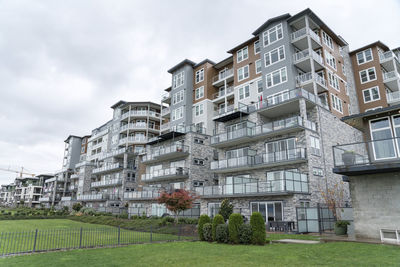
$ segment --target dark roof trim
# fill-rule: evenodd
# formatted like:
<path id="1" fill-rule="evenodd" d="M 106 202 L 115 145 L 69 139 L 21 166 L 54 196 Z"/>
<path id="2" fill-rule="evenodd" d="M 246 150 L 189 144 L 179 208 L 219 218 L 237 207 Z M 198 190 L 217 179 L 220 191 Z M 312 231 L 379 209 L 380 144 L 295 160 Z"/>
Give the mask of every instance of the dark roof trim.
<path id="1" fill-rule="evenodd" d="M 370 47 L 379 46 L 385 49 L 385 50 L 389 50 L 389 47 L 385 45 L 385 44 L 378 40 L 379 41 L 374 42 L 359 48 L 355 50 L 349 52 L 349 54 L 353 54 L 366 49 Z"/>
<path id="2" fill-rule="evenodd" d="M 370 116 L 377 115 L 388 112 L 396 110 L 400 110 L 400 104 L 396 105 L 383 108 L 381 108 L 369 111 L 348 116 L 342 117 L 341 120 L 344 121 L 352 119 L 368 117 Z"/>
<path id="3" fill-rule="evenodd" d="M 273 23 L 281 20 L 285 20 L 291 17 L 292 16 L 288 13 L 285 14 L 271 18 L 272 19 L 269 19 L 259 27 L 251 34 L 255 35 L 258 35 L 264 28 Z"/>
<path id="4" fill-rule="evenodd" d="M 210 63 L 211 65 L 215 65 L 215 62 L 212 61 L 206 58 L 207 59 L 205 59 L 202 61 L 193 66 L 195 68 L 202 65 L 206 63 Z"/>
<path id="5" fill-rule="evenodd" d="M 192 67 L 196 65 L 196 63 L 188 59 L 185 59 L 173 67 L 168 70 L 169 71 L 167 72 L 172 74 L 174 71 L 187 64 L 192 66 Z"/>
<path id="6" fill-rule="evenodd" d="M 70 138 L 74 137 L 77 138 L 81 139 L 82 137 L 74 135 L 69 135 L 64 142 L 68 142 Z"/>
<path id="7" fill-rule="evenodd" d="M 227 53 L 231 53 L 231 54 L 240 48 L 246 45 L 247 44 L 248 44 L 257 40 L 258 40 L 258 36 L 255 36 L 238 45 L 228 51 L 227 52 Z"/>
<path id="8" fill-rule="evenodd" d="M 164 91 L 169 92 L 173 89 L 172 88 L 171 86 L 165 89 L 164 90 Z"/>
<path id="9" fill-rule="evenodd" d="M 115 104 L 112 106 L 110 107 L 113 108 L 113 109 L 122 105 L 136 104 L 140 105 L 144 104 L 148 104 L 153 105 L 160 106 L 160 105 L 150 101 L 146 101 L 140 102 L 141 101 L 136 102 L 132 102 L 124 101 L 121 100 L 119 101 Z M 99 126 L 98 128 L 100 128 Z"/>
<path id="10" fill-rule="evenodd" d="M 233 62 L 233 57 L 232 55 L 215 64 L 214 67 L 216 69 L 220 69 L 221 67 L 225 67 L 224 66 Z"/>

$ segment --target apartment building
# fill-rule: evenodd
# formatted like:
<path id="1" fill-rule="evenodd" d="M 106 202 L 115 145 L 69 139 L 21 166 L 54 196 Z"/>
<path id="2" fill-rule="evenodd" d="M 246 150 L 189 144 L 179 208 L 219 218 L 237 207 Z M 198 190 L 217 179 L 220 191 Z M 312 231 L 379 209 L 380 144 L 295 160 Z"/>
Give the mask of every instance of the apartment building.
<path id="1" fill-rule="evenodd" d="M 14 204 L 16 202 L 14 202 L 15 184 L 13 183 L 9 183 L 11 184 L 7 184 L 1 185 L 0 198 L 0 203 L 5 206 L 9 206 Z"/>
<path id="2" fill-rule="evenodd" d="M 395 105 L 400 103 L 400 95 L 399 91 L 400 87 L 400 48 L 391 50 L 386 45 L 379 41 L 373 43 L 350 52 L 351 59 L 355 78 L 357 96 L 359 100 L 359 108 L 361 113 L 380 108 L 384 108 L 390 106 Z"/>

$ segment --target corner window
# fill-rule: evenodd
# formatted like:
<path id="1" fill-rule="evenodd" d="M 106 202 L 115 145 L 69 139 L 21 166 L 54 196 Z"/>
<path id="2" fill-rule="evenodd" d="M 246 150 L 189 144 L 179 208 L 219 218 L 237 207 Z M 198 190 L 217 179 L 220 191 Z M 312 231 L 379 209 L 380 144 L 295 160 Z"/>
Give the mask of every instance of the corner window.
<path id="1" fill-rule="evenodd" d="M 257 40 L 254 44 L 254 54 L 256 54 L 260 53 L 260 49 L 261 51 L 259 40 Z"/>
<path id="2" fill-rule="evenodd" d="M 279 47 L 269 52 L 264 55 L 265 65 L 265 67 L 267 67 L 285 59 L 284 45 Z"/>
<path id="3" fill-rule="evenodd" d="M 326 33 L 323 30 L 322 32 L 323 42 L 331 49 L 333 50 L 334 49 L 333 44 L 332 38 Z"/>
<path id="4" fill-rule="evenodd" d="M 184 73 L 183 71 L 173 76 L 173 89 L 177 88 L 182 85 L 183 85 L 184 81 Z"/>
<path id="5" fill-rule="evenodd" d="M 266 87 L 269 88 L 283 83 L 287 81 L 287 76 L 286 67 L 283 68 L 267 74 L 266 77 Z"/>
<path id="6" fill-rule="evenodd" d="M 265 47 L 283 38 L 283 33 L 282 24 L 279 24 L 269 29 L 263 33 L 263 41 L 264 47 Z"/>
<path id="7" fill-rule="evenodd" d="M 332 107 L 333 109 L 341 113 L 343 113 L 343 101 L 338 97 L 332 94 L 331 93 Z"/>

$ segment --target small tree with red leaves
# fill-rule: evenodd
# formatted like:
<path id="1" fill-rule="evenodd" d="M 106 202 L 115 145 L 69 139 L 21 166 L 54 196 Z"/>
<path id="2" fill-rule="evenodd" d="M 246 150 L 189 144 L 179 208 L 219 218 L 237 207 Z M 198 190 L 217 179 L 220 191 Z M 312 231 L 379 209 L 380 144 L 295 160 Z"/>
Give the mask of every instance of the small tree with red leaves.
<path id="1" fill-rule="evenodd" d="M 192 208 L 193 202 L 197 199 L 196 195 L 183 189 L 177 189 L 170 193 L 166 192 L 161 192 L 160 196 L 157 199 L 158 203 L 161 204 L 165 204 L 166 208 L 173 213 L 175 217 L 175 221 L 178 222 L 178 215 L 179 213 L 188 209 Z"/>

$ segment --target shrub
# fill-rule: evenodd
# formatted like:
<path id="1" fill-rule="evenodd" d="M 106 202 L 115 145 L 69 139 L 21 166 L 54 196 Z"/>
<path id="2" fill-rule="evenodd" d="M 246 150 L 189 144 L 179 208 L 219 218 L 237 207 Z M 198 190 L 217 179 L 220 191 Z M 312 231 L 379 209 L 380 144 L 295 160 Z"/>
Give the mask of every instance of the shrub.
<path id="1" fill-rule="evenodd" d="M 212 236 L 213 240 L 216 240 L 216 230 L 217 226 L 221 224 L 225 224 L 225 222 L 223 216 L 219 214 L 218 214 L 213 218 L 212 227 Z"/>
<path id="2" fill-rule="evenodd" d="M 223 216 L 225 223 L 229 218 L 230 216 L 233 212 L 233 206 L 229 201 L 228 199 L 224 199 L 221 204 L 219 214 L 220 214 Z"/>
<path id="3" fill-rule="evenodd" d="M 209 242 L 213 241 L 212 234 L 212 224 L 210 223 L 205 223 L 203 226 L 203 232 L 204 240 Z"/>
<path id="4" fill-rule="evenodd" d="M 258 212 L 255 212 L 251 215 L 250 222 L 252 233 L 252 243 L 258 245 L 263 245 L 265 244 L 266 236 L 265 223 L 262 215 Z"/>
<path id="5" fill-rule="evenodd" d="M 228 230 L 228 225 L 224 224 L 218 224 L 216 228 L 216 238 L 215 240 L 219 243 L 228 243 L 229 239 Z"/>
<path id="6" fill-rule="evenodd" d="M 338 227 L 345 227 L 351 224 L 349 223 L 351 222 L 344 220 L 339 220 L 335 222 L 335 226 Z"/>
<path id="7" fill-rule="evenodd" d="M 195 225 L 198 224 L 198 219 L 196 218 L 189 218 L 185 217 L 181 217 L 179 218 L 178 219 L 178 223 L 181 224 L 191 224 Z"/>
<path id="8" fill-rule="evenodd" d="M 238 234 L 239 230 L 239 226 L 243 224 L 243 219 L 241 215 L 237 213 L 230 214 L 228 226 L 229 230 L 229 239 L 231 243 L 238 244 L 239 242 L 239 236 Z"/>
<path id="9" fill-rule="evenodd" d="M 207 215 L 204 214 L 199 217 L 198 228 L 199 239 L 203 241 L 205 240 L 204 237 L 203 232 L 203 228 L 204 224 L 209 223 L 211 223 L 210 217 Z"/>
<path id="10" fill-rule="evenodd" d="M 248 224 L 244 224 L 239 226 L 239 242 L 242 244 L 250 244 L 252 239 L 252 230 L 250 225 Z"/>
<path id="11" fill-rule="evenodd" d="M 85 215 L 89 215 L 92 216 L 96 214 L 96 211 L 93 209 L 88 207 L 84 207 L 79 211 L 81 212 Z"/>
<path id="12" fill-rule="evenodd" d="M 72 207 L 73 210 L 78 212 L 79 211 L 82 209 L 82 204 L 78 202 L 76 203 L 74 203 Z"/>
<path id="13" fill-rule="evenodd" d="M 174 218 L 172 217 L 167 217 L 169 216 L 162 218 L 160 222 L 159 221 L 159 226 L 165 226 L 170 225 L 174 222 Z"/>

